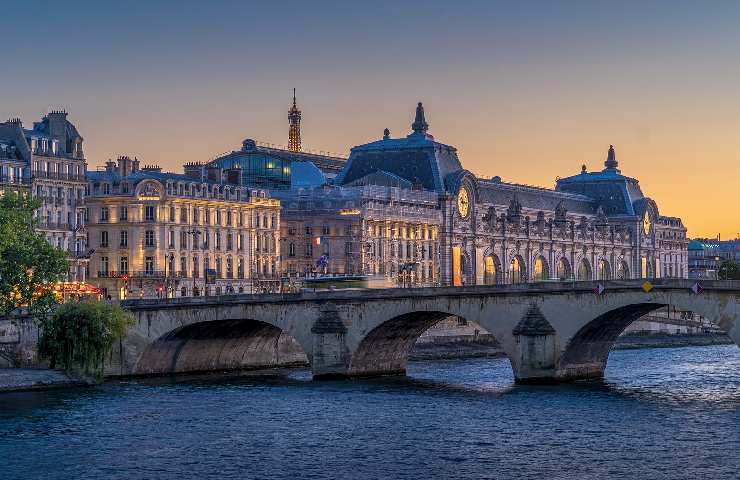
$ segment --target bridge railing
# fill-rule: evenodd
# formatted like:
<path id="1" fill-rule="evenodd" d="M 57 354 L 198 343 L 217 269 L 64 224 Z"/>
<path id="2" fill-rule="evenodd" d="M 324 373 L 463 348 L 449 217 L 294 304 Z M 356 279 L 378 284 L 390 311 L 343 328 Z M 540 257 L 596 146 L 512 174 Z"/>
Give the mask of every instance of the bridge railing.
<path id="1" fill-rule="evenodd" d="M 646 279 L 632 279 L 628 280 L 555 282 L 544 282 L 494 285 L 477 285 L 454 287 L 390 288 L 384 289 L 343 289 L 315 291 L 317 292 L 304 291 L 296 293 L 266 293 L 260 294 L 240 293 L 215 296 L 183 297 L 160 299 L 124 300 L 121 305 L 128 308 L 167 306 L 182 306 L 204 304 L 233 304 L 243 302 L 270 302 L 341 298 L 354 299 L 381 297 L 433 296 L 438 295 L 470 295 L 477 296 L 489 294 L 520 294 L 524 293 L 545 294 L 582 293 L 595 292 L 598 285 L 602 283 L 607 293 L 611 290 L 642 290 Z M 698 281 L 689 279 L 674 279 L 649 279 L 653 290 L 690 290 Z M 703 290 L 736 292 L 740 296 L 740 281 L 726 280 L 699 281 Z"/>

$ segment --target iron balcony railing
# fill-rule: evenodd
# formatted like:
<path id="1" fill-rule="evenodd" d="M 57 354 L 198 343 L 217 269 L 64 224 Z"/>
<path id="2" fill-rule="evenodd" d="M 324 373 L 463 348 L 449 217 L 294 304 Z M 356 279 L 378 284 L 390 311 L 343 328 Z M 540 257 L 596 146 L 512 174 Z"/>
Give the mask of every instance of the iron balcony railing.
<path id="1" fill-rule="evenodd" d="M 63 180 L 76 181 L 86 181 L 85 175 L 72 174 L 68 173 L 55 172 L 37 171 L 32 171 L 31 174 L 32 178 L 49 179 Z"/>

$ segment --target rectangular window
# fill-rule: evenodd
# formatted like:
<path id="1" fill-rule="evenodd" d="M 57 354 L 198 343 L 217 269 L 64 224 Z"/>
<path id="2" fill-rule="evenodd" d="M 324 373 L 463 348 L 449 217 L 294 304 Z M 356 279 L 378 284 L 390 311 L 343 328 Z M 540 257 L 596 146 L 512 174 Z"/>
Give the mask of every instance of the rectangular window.
<path id="1" fill-rule="evenodd" d="M 205 223 L 206 225 L 210 224 L 210 211 L 209 209 L 205 209 L 204 212 L 204 217 Z"/>
<path id="2" fill-rule="evenodd" d="M 187 258 L 185 257 L 181 257 L 180 266 L 180 273 L 182 277 L 187 277 Z"/>
<path id="3" fill-rule="evenodd" d="M 194 278 L 198 278 L 199 276 L 199 268 L 198 257 L 194 257 L 193 260 L 193 276 Z"/>
<path id="4" fill-rule="evenodd" d="M 294 257 L 295 255 L 295 244 L 291 242 L 289 245 L 289 255 L 290 257 Z"/>
<path id="5" fill-rule="evenodd" d="M 108 247 L 109 240 L 108 231 L 101 231 L 100 242 L 100 247 Z"/>
<path id="6" fill-rule="evenodd" d="M 181 231 L 180 236 L 180 249 L 187 249 L 188 247 L 187 231 Z"/>
<path id="7" fill-rule="evenodd" d="M 146 256 L 148 257 L 145 257 L 145 274 L 148 275 L 153 275 L 154 273 L 154 258 L 150 256 Z"/>
<path id="8" fill-rule="evenodd" d="M 155 206 L 151 205 L 146 205 L 145 208 L 145 221 L 154 221 L 155 219 Z"/>
<path id="9" fill-rule="evenodd" d="M 100 220 L 101 222 L 105 222 L 109 221 L 109 208 L 107 207 L 102 207 L 101 210 Z"/>
<path id="10" fill-rule="evenodd" d="M 227 233 L 227 244 L 226 249 L 229 251 L 233 250 L 233 234 L 231 233 Z"/>
<path id="11" fill-rule="evenodd" d="M 119 273 L 122 274 L 128 274 L 128 257 L 122 257 L 120 258 L 119 267 Z"/>
<path id="12" fill-rule="evenodd" d="M 216 210 L 216 225 L 221 225 L 222 219 L 221 211 L 220 210 Z"/>
<path id="13" fill-rule="evenodd" d="M 109 260 L 107 256 L 102 256 L 104 257 L 100 257 L 100 276 L 107 276 L 109 272 Z"/>
<path id="14" fill-rule="evenodd" d="M 120 241 L 119 243 L 120 247 L 127 247 L 128 245 L 128 235 L 126 230 L 121 230 L 119 236 Z"/>
<path id="15" fill-rule="evenodd" d="M 199 209 L 195 208 L 193 210 L 193 224 L 198 224 L 200 220 L 199 219 Z"/>
<path id="16" fill-rule="evenodd" d="M 176 222 L 175 213 L 175 207 L 173 206 L 171 206 L 169 210 L 169 221 L 172 222 Z"/>
<path id="17" fill-rule="evenodd" d="M 119 220 L 122 221 L 127 221 L 128 219 L 128 211 L 127 207 L 119 207 Z"/>
<path id="18" fill-rule="evenodd" d="M 232 213 L 231 211 L 227 211 L 227 226 L 232 226 Z"/>
<path id="19" fill-rule="evenodd" d="M 154 231 L 148 229 L 145 233 L 145 246 L 148 247 L 153 247 L 155 246 L 155 242 Z"/>
<path id="20" fill-rule="evenodd" d="M 168 234 L 168 247 L 172 249 L 176 248 L 175 247 L 175 232 L 174 230 L 170 230 Z"/>
<path id="21" fill-rule="evenodd" d="M 220 250 L 221 248 L 221 237 L 220 232 L 215 232 L 214 237 L 215 235 L 215 246 L 216 250 Z"/>
<path id="22" fill-rule="evenodd" d="M 313 255 L 313 246 L 311 242 L 309 240 L 306 245 L 306 257 L 312 257 Z"/>
<path id="23" fill-rule="evenodd" d="M 188 211 L 187 207 L 181 207 L 180 219 L 180 223 L 186 224 L 188 221 Z"/>
<path id="24" fill-rule="evenodd" d="M 237 250 L 241 251 L 243 248 L 243 241 L 244 237 L 243 234 L 239 233 L 237 237 Z"/>

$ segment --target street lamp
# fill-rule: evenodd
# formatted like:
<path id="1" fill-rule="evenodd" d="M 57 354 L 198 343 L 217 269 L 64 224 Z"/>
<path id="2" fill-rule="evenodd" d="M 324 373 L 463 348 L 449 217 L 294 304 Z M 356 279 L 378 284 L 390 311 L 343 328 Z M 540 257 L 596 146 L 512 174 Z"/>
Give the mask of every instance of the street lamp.
<path id="1" fill-rule="evenodd" d="M 197 250 L 198 242 L 198 238 L 202 233 L 198 230 L 189 230 L 185 233 L 193 236 L 193 250 Z M 197 267 L 197 265 L 194 265 L 193 272 L 193 276 L 192 293 L 195 297 L 196 280 L 195 275 L 195 270 Z M 205 276 L 205 270 L 204 273 Z"/>

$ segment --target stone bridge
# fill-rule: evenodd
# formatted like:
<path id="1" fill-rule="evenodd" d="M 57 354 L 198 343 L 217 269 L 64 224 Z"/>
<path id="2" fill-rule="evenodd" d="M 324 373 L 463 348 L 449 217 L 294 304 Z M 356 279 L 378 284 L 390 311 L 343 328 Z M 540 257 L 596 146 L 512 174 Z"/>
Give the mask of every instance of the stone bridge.
<path id="1" fill-rule="evenodd" d="M 456 316 L 481 325 L 495 336 L 508 356 L 517 382 L 564 381 L 602 376 L 611 347 L 621 332 L 632 322 L 651 311 L 667 305 L 694 312 L 715 321 L 740 346 L 740 281 L 704 281 L 700 293 L 693 292 L 694 281 L 679 279 L 657 279 L 648 293 L 643 288 L 644 280 L 600 282 L 606 287 L 602 294 L 595 293 L 598 282 L 575 282 L 433 288 L 344 290 L 287 294 L 251 295 L 128 301 L 123 305 L 134 313 L 137 323 L 113 353 L 107 367 L 107 375 L 141 375 L 273 367 L 309 363 L 315 378 L 404 374 L 408 356 L 417 338 L 427 329 L 445 317 Z"/>

